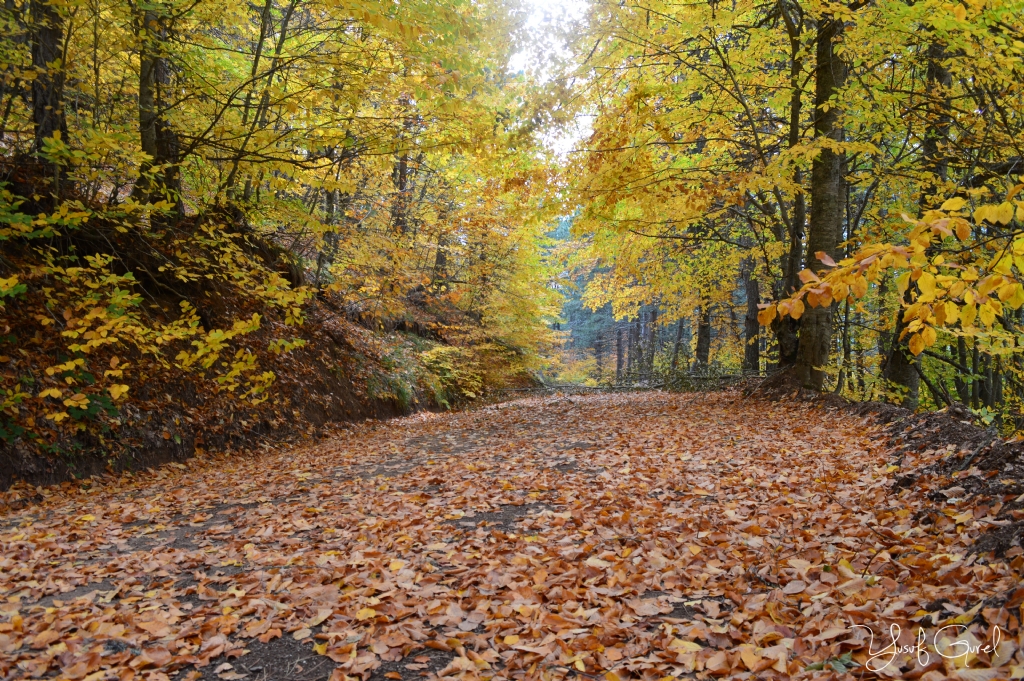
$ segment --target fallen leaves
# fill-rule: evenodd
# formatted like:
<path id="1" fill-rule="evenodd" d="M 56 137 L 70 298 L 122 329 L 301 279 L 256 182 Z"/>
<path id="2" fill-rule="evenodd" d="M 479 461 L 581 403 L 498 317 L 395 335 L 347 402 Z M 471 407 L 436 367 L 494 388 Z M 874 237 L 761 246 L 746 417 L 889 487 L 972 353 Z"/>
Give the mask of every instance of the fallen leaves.
<path id="1" fill-rule="evenodd" d="M 812 675 L 817 669 L 859 675 L 892 624 L 931 636 L 951 624 L 983 645 L 999 625 L 1003 647 L 959 663 L 934 655 L 929 670 L 963 678 L 1020 669 L 1020 552 L 999 560 L 968 554 L 986 514 L 923 488 L 894 492 L 885 453 L 862 418 L 801 405 L 738 402 L 732 393 L 690 398 L 655 393 L 595 397 L 576 401 L 532 399 L 455 415 L 423 415 L 360 430 L 318 446 L 240 459 L 217 459 L 94 484 L 90 491 L 51 490 L 43 503 L 11 519 L 1 534 L 0 674 L 14 678 L 58 672 L 72 679 L 212 670 L 218 678 L 241 679 L 262 646 L 296 645 L 328 664 L 317 678 L 365 679 L 384 666 L 386 678 L 561 678 L 581 674 L 616 679 L 752 674 L 760 677 Z M 891 676 L 915 672 L 915 656 L 900 651 L 886 669 Z M 950 505 L 929 516 L 933 497 Z M 873 640 L 855 624 L 872 627 Z"/>

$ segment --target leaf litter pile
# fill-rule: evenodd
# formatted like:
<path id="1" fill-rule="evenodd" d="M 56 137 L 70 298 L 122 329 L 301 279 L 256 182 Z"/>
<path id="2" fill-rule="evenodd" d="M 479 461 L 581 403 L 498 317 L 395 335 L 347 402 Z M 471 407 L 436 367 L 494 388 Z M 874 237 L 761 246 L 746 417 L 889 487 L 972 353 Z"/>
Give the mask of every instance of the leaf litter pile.
<path id="1" fill-rule="evenodd" d="M 244 457 L 208 458 L 137 475 L 40 490 L 42 501 L 6 515 L 0 535 L 0 674 L 5 678 L 119 679 L 522 679 L 840 676 L 983 680 L 1024 677 L 1021 622 L 1023 559 L 1018 545 L 998 556 L 970 550 L 979 535 L 1020 518 L 1020 499 L 935 494 L 958 481 L 930 471 L 939 449 L 900 453 L 899 471 L 881 428 L 868 417 L 801 403 L 761 401 L 726 392 L 696 397 L 657 393 L 528 399 L 457 414 L 425 414 L 385 423 L 367 422 L 321 443 Z M 915 483 L 903 488 L 893 480 L 916 469 Z M 913 651 L 920 628 L 930 654 Z M 891 646 L 891 624 L 900 625 L 898 646 Z"/>

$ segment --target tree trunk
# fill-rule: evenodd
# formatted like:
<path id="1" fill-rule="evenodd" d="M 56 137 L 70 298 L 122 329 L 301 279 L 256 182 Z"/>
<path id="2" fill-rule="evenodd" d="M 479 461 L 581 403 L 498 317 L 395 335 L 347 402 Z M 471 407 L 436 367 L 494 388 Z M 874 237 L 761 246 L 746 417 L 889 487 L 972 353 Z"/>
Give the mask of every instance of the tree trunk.
<path id="1" fill-rule="evenodd" d="M 1003 377 L 1001 357 L 998 356 L 993 359 L 994 368 L 994 372 L 992 394 L 993 408 L 1003 403 Z"/>
<path id="2" fill-rule="evenodd" d="M 844 176 L 845 156 L 825 146 L 812 163 L 811 182 L 811 206 L 806 261 L 808 267 L 817 273 L 826 267 L 815 256 L 819 251 L 834 257 L 844 218 Z M 842 32 L 842 21 L 826 16 L 819 20 L 816 39 L 815 100 L 815 138 L 835 143 L 841 141 L 842 131 L 838 124 L 838 112 L 832 99 L 846 80 L 846 66 L 835 49 Z M 797 378 L 806 387 L 816 390 L 822 390 L 826 374 L 824 369 L 828 362 L 832 331 L 832 305 L 824 305 L 816 307 L 808 306 L 800 320 L 800 331 L 796 367 Z"/>
<path id="3" fill-rule="evenodd" d="M 906 392 L 901 402 L 901 406 L 910 409 L 916 408 L 919 399 L 920 379 L 920 360 L 911 353 L 905 338 L 900 338 L 908 324 L 904 322 L 902 307 L 897 307 L 897 324 L 893 334 L 887 358 L 883 367 L 882 378 L 892 382 L 904 388 Z"/>
<path id="4" fill-rule="evenodd" d="M 447 262 L 448 242 L 447 235 L 442 232 L 438 237 L 433 274 L 433 285 L 436 291 L 439 291 L 447 278 Z"/>
<path id="5" fill-rule="evenodd" d="M 974 339 L 972 351 L 972 365 L 971 363 L 972 375 L 971 404 L 972 408 L 979 408 L 980 391 L 979 364 L 980 356 L 977 339 Z"/>
<path id="6" fill-rule="evenodd" d="M 627 375 L 632 378 L 635 372 L 639 370 L 640 366 L 637 355 L 639 343 L 640 329 L 639 315 L 634 322 L 630 323 L 628 339 L 628 352 L 626 370 Z"/>
<path id="7" fill-rule="evenodd" d="M 757 305 L 760 301 L 759 287 L 757 279 L 753 275 L 753 261 L 747 260 L 742 270 L 746 301 L 746 312 L 744 320 L 744 351 L 742 368 L 744 373 L 760 373 L 759 341 L 760 325 L 757 319 L 758 309 Z"/>
<path id="8" fill-rule="evenodd" d="M 616 370 L 615 379 L 617 384 L 621 383 L 623 379 L 624 351 L 624 346 L 623 330 L 620 325 L 615 328 L 616 334 Z"/>
<path id="9" fill-rule="evenodd" d="M 162 18 L 154 10 L 145 10 L 140 18 L 139 33 L 140 49 L 139 97 L 138 104 L 139 128 L 141 148 L 149 157 L 140 167 L 140 175 L 132 195 L 139 201 L 169 201 L 176 204 L 178 216 L 183 215 L 183 206 L 181 202 L 178 169 L 179 142 L 176 134 L 170 127 L 163 115 L 168 106 L 164 94 L 169 91 L 171 82 L 171 69 L 166 56 L 167 29 L 162 24 Z"/>
<path id="10" fill-rule="evenodd" d="M 38 155 L 44 148 L 44 141 L 53 137 L 57 132 L 66 137 L 67 129 L 63 105 L 63 84 L 66 65 L 61 62 L 61 48 L 64 30 L 64 22 L 56 4 L 42 0 L 32 0 L 30 7 L 32 23 L 31 46 L 32 63 L 36 74 L 31 86 L 31 99 L 34 136 L 33 151 Z M 53 179 L 55 191 L 60 191 L 56 185 L 59 181 L 57 164 L 40 156 L 48 175 Z"/>
<path id="11" fill-rule="evenodd" d="M 842 335 L 843 358 L 835 390 L 835 394 L 841 394 L 845 386 L 845 383 L 850 372 L 851 352 L 850 323 L 850 316 L 851 314 L 849 298 L 844 303 L 844 311 Z"/>
<path id="12" fill-rule="evenodd" d="M 962 375 L 959 369 L 954 376 L 954 385 L 959 398 L 962 403 L 966 405 L 970 404 L 971 400 L 971 396 L 970 385 L 968 377 Z M 964 367 L 968 367 L 969 358 L 964 337 L 960 336 L 957 338 L 956 353 L 954 356 L 951 349 L 951 355 L 956 357 L 960 365 Z"/>
<path id="13" fill-rule="evenodd" d="M 405 152 L 400 155 L 393 171 L 393 180 L 397 193 L 393 207 L 393 223 L 398 233 L 405 235 L 408 229 L 406 205 L 408 185 L 408 175 L 409 171 L 408 156 L 408 152 Z"/>
<path id="14" fill-rule="evenodd" d="M 674 374 L 677 369 L 680 350 L 682 342 L 684 326 L 684 321 L 682 318 L 678 320 L 675 339 L 672 354 L 670 365 L 670 371 Z"/>
<path id="15" fill-rule="evenodd" d="M 657 348 L 657 325 L 658 311 L 656 305 L 650 309 L 648 316 L 647 345 L 646 372 L 649 379 L 653 375 L 654 367 L 654 361 Z"/>
<path id="16" fill-rule="evenodd" d="M 948 171 L 948 162 L 941 156 L 940 141 L 946 138 L 949 124 L 948 115 L 949 101 L 941 96 L 951 82 L 950 74 L 943 66 L 946 52 L 940 43 L 932 43 L 928 50 L 927 87 L 929 94 L 939 92 L 940 102 L 933 118 L 935 122 L 926 132 L 922 145 L 922 155 L 926 170 L 930 174 L 921 190 L 919 204 L 922 213 L 937 201 L 941 204 L 941 196 L 932 196 L 941 193 Z M 905 389 L 906 393 L 901 406 L 914 410 L 918 405 L 922 365 L 919 358 L 913 356 L 909 349 L 909 334 L 901 339 L 906 324 L 903 320 L 903 310 L 901 306 L 897 311 L 896 327 L 884 367 L 882 377 Z M 913 301 L 908 289 L 904 302 L 909 306 Z"/>
<path id="17" fill-rule="evenodd" d="M 780 4 L 780 13 L 785 24 L 790 44 L 790 95 L 787 145 L 790 149 L 801 143 L 803 125 L 802 118 L 802 107 L 804 68 L 804 20 L 802 12 Z M 802 248 L 807 215 L 805 193 L 797 192 L 793 198 L 792 210 L 786 234 L 777 234 L 781 242 L 788 238 L 789 249 L 781 258 L 782 279 L 780 283 L 781 290 L 775 291 L 776 299 L 788 297 L 799 287 L 798 275 L 802 265 Z M 799 321 L 788 317 L 776 317 L 771 326 L 778 345 L 778 369 L 792 367 L 797 362 Z M 798 167 L 794 171 L 793 182 L 795 186 L 802 187 L 804 180 L 804 171 Z"/>
<path id="18" fill-rule="evenodd" d="M 991 356 L 987 353 L 982 356 L 980 391 L 980 401 L 983 406 L 990 408 L 994 407 L 993 390 L 993 364 Z"/>
<path id="19" fill-rule="evenodd" d="M 710 305 L 705 305 L 697 310 L 698 319 L 697 342 L 695 352 L 695 368 L 701 370 L 706 370 L 709 364 L 710 357 L 711 335 L 711 310 Z"/>

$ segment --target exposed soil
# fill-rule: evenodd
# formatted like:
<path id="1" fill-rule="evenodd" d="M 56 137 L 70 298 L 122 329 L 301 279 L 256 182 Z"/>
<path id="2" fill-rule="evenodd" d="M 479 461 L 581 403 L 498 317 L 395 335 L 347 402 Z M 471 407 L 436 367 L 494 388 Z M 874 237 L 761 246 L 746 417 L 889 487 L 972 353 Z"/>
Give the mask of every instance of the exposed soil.
<path id="1" fill-rule="evenodd" d="M 885 427 L 894 457 L 893 464 L 904 467 L 894 483 L 894 489 L 904 489 L 927 482 L 939 487 L 928 496 L 937 506 L 931 515 L 942 512 L 938 508 L 953 500 L 963 503 L 969 501 L 997 509 L 992 525 L 978 537 L 972 548 L 976 552 L 1002 556 L 1013 547 L 1021 547 L 1024 536 L 1024 522 L 1018 519 L 1019 511 L 1024 508 L 1024 444 L 1020 441 L 1011 442 L 1000 438 L 994 428 L 984 428 L 978 425 L 972 412 L 962 404 L 954 404 L 944 410 L 904 416 L 893 420 Z M 914 460 L 910 466 L 903 466 L 908 458 Z"/>

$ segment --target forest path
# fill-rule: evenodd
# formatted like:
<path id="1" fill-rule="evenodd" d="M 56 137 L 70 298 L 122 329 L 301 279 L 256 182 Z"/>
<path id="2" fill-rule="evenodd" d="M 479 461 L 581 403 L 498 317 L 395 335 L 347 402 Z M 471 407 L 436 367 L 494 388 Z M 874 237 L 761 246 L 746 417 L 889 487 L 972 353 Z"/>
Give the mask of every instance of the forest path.
<path id="1" fill-rule="evenodd" d="M 983 527 L 972 513 L 953 522 L 919 490 L 893 491 L 885 444 L 866 418 L 809 405 L 744 399 L 737 392 L 680 395 L 649 393 L 527 399 L 455 414 L 426 414 L 363 425 L 320 443 L 245 457 L 196 460 L 184 466 L 47 492 L 44 502 L 5 519 L 0 536 L 0 677 L 19 678 L 36 674 L 94 681 L 106 678 L 313 679 L 450 677 L 545 678 L 607 674 L 608 680 L 688 674 L 801 675 L 808 665 L 832 659 L 844 670 L 842 652 L 868 645 L 850 625 L 900 622 L 934 626 L 982 604 L 982 598 L 1011 590 L 1015 577 L 1007 563 L 980 564 L 965 549 Z M 1016 620 L 1002 616 L 1003 627 L 1015 636 Z M 927 672 L 949 662 L 933 655 Z"/>

